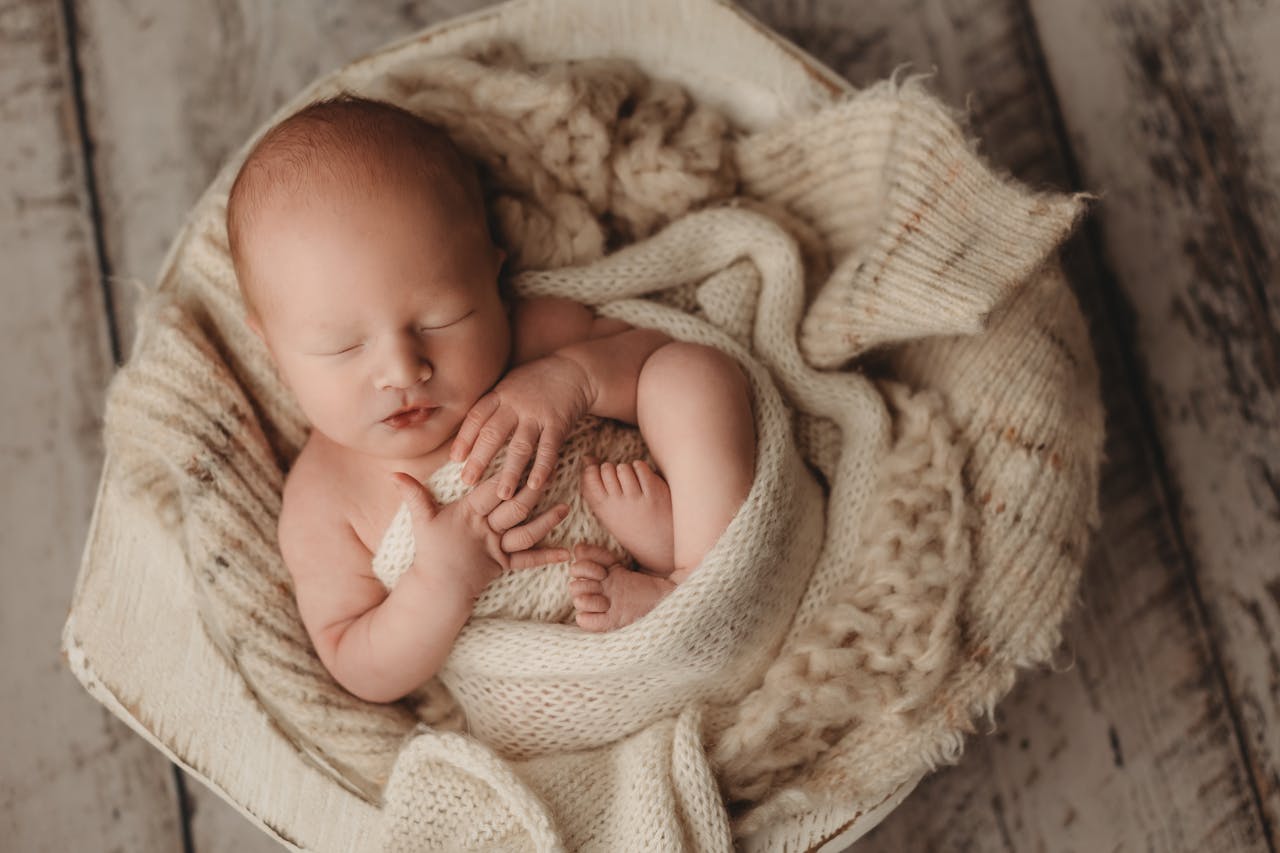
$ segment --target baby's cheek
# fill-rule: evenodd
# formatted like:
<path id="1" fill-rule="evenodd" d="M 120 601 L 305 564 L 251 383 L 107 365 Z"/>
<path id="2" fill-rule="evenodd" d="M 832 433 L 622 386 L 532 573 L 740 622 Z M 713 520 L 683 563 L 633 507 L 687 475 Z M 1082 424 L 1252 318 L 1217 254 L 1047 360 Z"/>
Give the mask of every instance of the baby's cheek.
<path id="1" fill-rule="evenodd" d="M 294 392 L 304 413 L 313 426 L 340 443 L 350 443 L 356 434 L 372 425 L 376 418 L 368 403 L 358 397 L 343 393 L 332 385 L 325 387 L 309 386 L 304 393 Z"/>

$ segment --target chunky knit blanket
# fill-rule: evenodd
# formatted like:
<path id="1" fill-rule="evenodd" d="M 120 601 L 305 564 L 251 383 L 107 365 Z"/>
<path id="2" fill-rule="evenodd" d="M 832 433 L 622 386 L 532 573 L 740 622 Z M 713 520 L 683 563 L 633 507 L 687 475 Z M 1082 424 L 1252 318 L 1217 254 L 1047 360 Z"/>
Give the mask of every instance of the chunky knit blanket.
<path id="1" fill-rule="evenodd" d="M 342 691 L 322 668 L 301 625 L 274 537 L 283 474 L 304 439 L 306 426 L 256 338 L 245 331 L 222 223 L 234 160 L 192 214 L 170 274 L 149 302 L 134 355 L 110 389 L 106 441 L 132 484 L 181 535 L 200 595 L 203 624 L 298 750 L 384 809 L 383 830 L 370 849 L 698 850 L 799 849 L 819 843 L 937 763 L 958 758 L 964 733 L 1011 688 L 1016 668 L 1046 661 L 1056 648 L 1096 514 L 1103 420 L 1087 330 L 1052 253 L 1081 213 L 1080 198 L 1034 193 L 990 171 L 919 79 L 883 82 L 785 125 L 747 133 L 620 60 L 532 65 L 499 44 L 462 56 L 406 64 L 374 79 L 337 76 L 335 85 L 399 103 L 445 125 L 483 167 L 496 229 L 519 273 L 505 285 L 524 295 L 561 295 L 593 305 L 599 313 L 720 348 L 740 361 L 750 377 L 758 440 L 756 479 L 742 508 L 695 573 L 644 618 L 616 632 L 589 635 L 570 624 L 564 565 L 511 575 L 490 586 L 439 676 L 400 704 L 369 705 Z M 620 459 L 645 455 L 636 430 L 588 417 L 568 440 L 546 502 L 567 501 L 577 514 L 553 540 L 610 542 L 573 491 L 583 452 Z M 406 552 L 401 518 L 388 533 L 376 567 L 390 586 Z M 429 484 L 445 500 L 458 496 L 457 466 L 445 466 Z"/>

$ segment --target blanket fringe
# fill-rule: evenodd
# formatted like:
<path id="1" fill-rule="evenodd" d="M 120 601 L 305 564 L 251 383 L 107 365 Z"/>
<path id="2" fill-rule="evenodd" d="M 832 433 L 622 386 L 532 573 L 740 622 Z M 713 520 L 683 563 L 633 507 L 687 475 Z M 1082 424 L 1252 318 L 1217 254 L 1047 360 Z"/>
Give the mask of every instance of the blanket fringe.
<path id="1" fill-rule="evenodd" d="M 880 386 L 894 416 L 894 444 L 883 461 L 864 523 L 854 579 L 838 589 L 827 606 L 770 669 L 762 685 L 740 702 L 737 720 L 721 733 L 712 754 L 728 797 L 740 809 L 789 783 L 839 740 L 866 721 L 898 716 L 911 726 L 916 711 L 934 700 L 960 649 L 962 632 L 957 615 L 964 583 L 973 568 L 970 541 L 973 520 L 961 475 L 966 449 L 935 391 L 912 392 L 902 384 L 886 380 Z M 794 789 L 783 800 L 806 801 L 808 796 Z M 735 832 L 749 832 L 758 821 L 745 821 Z M 958 754 L 960 741 L 938 755 Z"/>

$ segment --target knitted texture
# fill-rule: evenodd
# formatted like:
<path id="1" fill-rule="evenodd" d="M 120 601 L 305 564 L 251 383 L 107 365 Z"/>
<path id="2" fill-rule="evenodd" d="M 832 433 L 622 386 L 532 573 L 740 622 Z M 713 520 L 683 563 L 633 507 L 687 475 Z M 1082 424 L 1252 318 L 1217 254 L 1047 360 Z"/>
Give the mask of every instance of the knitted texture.
<path id="1" fill-rule="evenodd" d="M 490 586 L 439 677 L 396 705 L 367 705 L 336 686 L 310 648 L 274 538 L 283 475 L 307 428 L 258 340 L 247 331 L 226 247 L 224 201 L 238 162 L 230 163 L 192 214 L 170 274 L 148 306 L 133 359 L 114 380 L 108 402 L 106 442 L 134 487 L 176 525 L 198 586 L 203 625 L 301 752 L 385 808 L 381 849 L 728 849 L 735 838 L 769 850 L 812 847 L 925 769 L 959 756 L 963 734 L 1011 688 L 1016 667 L 1045 661 L 1056 647 L 1096 516 L 1103 419 L 1086 328 L 1051 253 L 1080 215 L 1080 199 L 1033 193 L 991 172 L 920 80 L 886 81 L 787 125 L 743 135 L 675 89 L 615 60 L 530 66 L 501 45 L 464 57 L 409 61 L 374 79 L 339 72 L 328 85 L 397 102 L 443 124 L 481 164 L 499 234 L 520 274 L 504 285 L 523 295 L 563 295 L 594 306 L 599 313 L 721 348 L 739 361 L 750 378 L 758 439 L 756 478 L 742 508 L 695 573 L 641 620 L 613 633 L 590 635 L 569 624 L 563 565 L 514 574 Z M 571 437 L 544 502 L 568 501 L 577 515 L 553 541 L 609 541 L 572 493 L 583 452 L 624 460 L 645 454 L 635 430 L 586 418 Z M 388 584 L 408 548 L 394 524 L 377 566 Z M 852 360 L 875 347 L 886 378 L 874 384 Z M 445 466 L 430 483 L 442 499 L 457 499 L 456 469 Z"/>
<path id="2" fill-rule="evenodd" d="M 545 539 L 546 547 L 562 546 L 568 548 L 579 541 L 597 544 L 625 557 L 629 554 L 599 522 L 587 506 L 578 484 L 588 453 L 603 459 L 644 459 L 659 470 L 636 428 L 608 419 L 586 416 L 573 427 L 562 446 L 556 468 L 532 513 L 563 503 L 569 505 L 569 513 Z M 500 617 L 510 619 L 576 624 L 572 597 L 568 591 L 568 561 L 502 575 L 486 588 L 474 606 L 473 618 Z M 373 573 L 390 589 L 414 560 L 412 524 L 407 504 L 402 504 L 384 533 L 372 563 Z M 474 489 L 461 481 L 462 462 L 446 462 L 425 483 L 441 505 L 454 502 Z M 505 447 L 491 461 L 484 477 L 500 471 L 505 457 Z"/>
<path id="3" fill-rule="evenodd" d="M 736 699 L 755 681 L 779 645 L 825 536 L 822 491 L 800 460 L 790 431 L 793 415 L 778 386 L 802 408 L 838 421 L 845 439 L 836 488 L 842 511 L 856 519 L 868 492 L 867 478 L 882 447 L 883 407 L 867 380 L 853 374 L 820 374 L 802 362 L 794 336 L 801 309 L 800 260 L 793 241 L 769 219 L 752 212 L 723 208 L 688 214 L 657 235 L 584 267 L 519 275 L 513 286 L 523 295 L 558 295 L 596 303 L 601 312 L 636 325 L 661 329 L 676 338 L 720 347 L 743 363 L 752 386 L 758 440 L 755 480 L 740 510 L 693 576 L 661 601 L 642 621 L 602 636 L 554 625 L 474 618 L 460 635 L 440 677 L 464 706 L 471 732 L 510 758 L 593 747 L 620 738 L 703 698 Z M 694 316 L 637 295 L 701 280 L 745 257 L 761 273 L 751 350 Z M 507 601 L 485 607 L 524 618 L 525 601 L 567 595 L 563 573 L 541 568 L 509 577 L 522 585 L 487 590 L 485 596 Z M 543 501 L 555 501 L 562 491 L 575 490 L 584 451 L 622 460 L 631 448 L 602 445 L 599 431 L 579 430 L 567 443 L 567 463 Z M 582 505 L 566 519 L 569 531 L 585 529 L 589 511 Z M 437 481 L 457 481 L 457 467 L 437 472 Z M 854 534 L 854 525 L 840 521 L 836 537 Z"/>

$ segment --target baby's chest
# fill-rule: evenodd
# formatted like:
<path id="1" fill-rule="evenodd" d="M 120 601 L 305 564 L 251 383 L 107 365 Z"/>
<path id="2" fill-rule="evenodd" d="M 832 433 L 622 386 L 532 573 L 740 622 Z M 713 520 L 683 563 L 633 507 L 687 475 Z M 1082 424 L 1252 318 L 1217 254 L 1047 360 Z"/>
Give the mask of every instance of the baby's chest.
<path id="1" fill-rule="evenodd" d="M 370 484 L 363 484 L 349 489 L 344 499 L 346 507 L 346 516 L 357 537 L 370 554 L 375 554 L 387 530 L 396 516 L 402 502 L 399 493 L 389 484 L 382 489 Z"/>
<path id="2" fill-rule="evenodd" d="M 346 483 L 342 484 L 347 508 L 346 515 L 358 538 L 371 554 L 376 554 L 380 543 L 396 518 L 403 503 L 403 497 L 388 474 L 378 471 L 348 475 Z M 424 463 L 406 472 L 428 487 L 440 504 L 437 486 L 437 472 L 445 465 Z"/>

